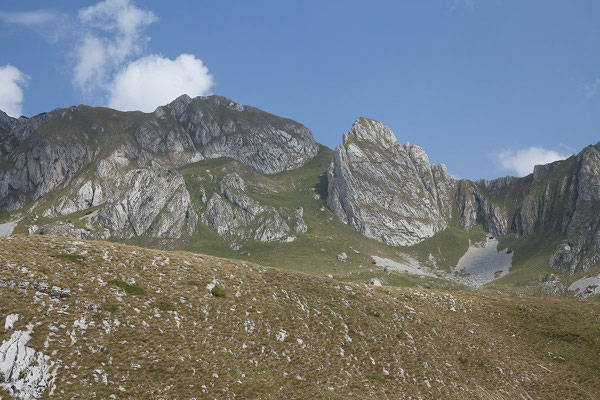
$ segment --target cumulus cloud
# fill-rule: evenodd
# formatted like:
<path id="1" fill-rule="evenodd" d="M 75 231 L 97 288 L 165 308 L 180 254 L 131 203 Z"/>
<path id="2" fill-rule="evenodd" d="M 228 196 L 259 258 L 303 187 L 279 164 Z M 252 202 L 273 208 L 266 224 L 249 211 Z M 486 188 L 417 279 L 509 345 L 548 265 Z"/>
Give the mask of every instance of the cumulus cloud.
<path id="1" fill-rule="evenodd" d="M 29 77 L 14 66 L 10 65 L 0 66 L 0 110 L 13 117 L 20 117 L 22 114 L 23 93 L 22 86 L 26 84 Z"/>
<path id="2" fill-rule="evenodd" d="M 107 101 L 111 107 L 127 110 L 151 111 L 159 105 L 165 104 L 184 93 L 193 96 L 206 94 L 214 81 L 201 60 L 190 54 L 181 54 L 173 60 L 157 54 L 147 55 L 150 38 L 143 31 L 159 18 L 150 10 L 139 8 L 133 0 L 102 0 L 96 4 L 79 9 L 76 18 L 60 12 L 45 10 L 12 13 L 0 12 L 0 23 L 23 26 L 37 31 L 49 40 L 67 46 L 70 50 L 73 86 L 82 92 L 86 102 L 98 103 Z M 22 103 L 22 92 L 19 86 L 26 82 L 22 75 L 13 75 L 18 77 L 7 81 L 15 94 L 19 95 L 17 105 Z M 2 100 L 9 103 L 18 97 L 5 96 Z M 13 114 L 20 113 L 20 107 L 10 109 Z"/>
<path id="3" fill-rule="evenodd" d="M 206 94 L 211 88 L 213 80 L 203 62 L 190 54 L 182 54 L 173 60 L 157 55 L 146 56 L 130 63 L 117 73 L 109 89 L 109 107 L 121 110 L 140 110 L 146 112 L 153 111 L 157 106 L 165 104 L 184 93 L 193 97 Z"/>
<path id="4" fill-rule="evenodd" d="M 81 9 L 78 13 L 78 19 L 88 30 L 75 50 L 75 56 L 76 62 L 73 80 L 74 84 L 87 94 L 91 93 L 96 88 L 105 86 L 112 72 L 133 56 L 139 55 L 148 41 L 148 37 L 143 36 L 141 30 L 158 19 L 151 10 L 143 10 L 139 8 L 129 0 L 105 0 L 95 5 Z"/>
<path id="5" fill-rule="evenodd" d="M 568 155 L 561 154 L 556 151 L 534 146 L 516 151 L 505 150 L 498 154 L 498 161 L 503 168 L 510 171 L 516 172 L 518 176 L 524 176 L 533 172 L 534 166 L 550 163 L 554 161 L 565 159 Z"/>

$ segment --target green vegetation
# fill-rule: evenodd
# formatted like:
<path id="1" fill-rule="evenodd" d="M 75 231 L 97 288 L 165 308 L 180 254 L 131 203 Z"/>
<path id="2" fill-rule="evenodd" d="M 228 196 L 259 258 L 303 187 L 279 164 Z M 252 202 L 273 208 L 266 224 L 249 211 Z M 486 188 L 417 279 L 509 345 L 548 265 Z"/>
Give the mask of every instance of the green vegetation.
<path id="1" fill-rule="evenodd" d="M 553 274 L 562 279 L 570 279 L 566 274 L 551 268 L 549 265 L 550 258 L 560 239 L 559 237 L 550 233 L 538 233 L 527 239 L 519 238 L 513 234 L 509 234 L 503 237 L 498 238 L 498 250 L 509 249 L 513 250 L 512 266 L 509 273 L 486 285 L 487 289 L 498 291 L 504 293 L 516 295 L 543 295 L 541 287 L 539 283 L 547 274 Z"/>
<path id="2" fill-rule="evenodd" d="M 112 280 L 108 281 L 108 284 L 116 286 L 124 290 L 126 293 L 134 295 L 142 295 L 146 293 L 145 289 L 139 286 L 129 284 L 123 281 L 118 280 L 114 279 L 116 280 Z"/>
<path id="3" fill-rule="evenodd" d="M 171 303 L 164 301 L 160 301 L 158 304 L 158 308 L 162 311 L 173 311 L 175 310 L 175 306 Z"/>
<path id="4" fill-rule="evenodd" d="M 382 383 L 384 382 L 384 378 L 379 375 L 375 373 L 371 373 L 373 374 L 366 374 L 365 377 L 370 380 L 372 381 L 376 381 Z"/>
<path id="5" fill-rule="evenodd" d="M 226 292 L 222 289 L 217 286 L 214 286 L 211 290 L 211 294 L 216 297 L 221 298 L 227 297 L 226 296 Z"/>
<path id="6" fill-rule="evenodd" d="M 422 264 L 431 264 L 430 255 L 435 258 L 435 266 L 439 269 L 449 272 L 455 267 L 462 256 L 467 252 L 469 245 L 485 241 L 486 234 L 479 224 L 468 232 L 455 225 L 450 225 L 445 230 L 438 232 L 431 237 L 414 246 L 402 248 L 408 253 L 413 254 Z"/>
<path id="7" fill-rule="evenodd" d="M 308 232 L 297 236 L 295 241 L 288 243 L 277 242 L 261 243 L 250 239 L 238 250 L 234 250 L 210 228 L 198 223 L 196 235 L 173 244 L 178 249 L 225 257 L 245 260 L 262 264 L 320 274 L 339 274 L 353 271 L 358 272 L 360 268 L 372 264 L 371 256 L 375 255 L 396 260 L 401 257 L 397 249 L 367 238 L 349 226 L 341 222 L 328 208 L 326 203 L 327 185 L 325 174 L 333 156 L 333 151 L 324 146 L 320 146 L 319 153 L 303 167 L 271 175 L 263 175 L 234 160 L 224 158 L 205 160 L 185 166 L 180 169 L 194 203 L 199 205 L 196 212 L 203 213 L 205 205 L 200 201 L 201 187 L 205 190 L 207 199 L 218 189 L 218 183 L 227 173 L 236 172 L 246 183 L 246 193 L 264 206 L 293 211 L 297 207 L 302 207 L 304 211 L 303 218 L 309 228 Z M 162 244 L 157 240 L 150 242 L 146 239 L 132 239 L 131 244 L 158 247 Z M 339 261 L 336 255 L 341 253 L 346 253 L 349 258 L 344 262 Z"/>

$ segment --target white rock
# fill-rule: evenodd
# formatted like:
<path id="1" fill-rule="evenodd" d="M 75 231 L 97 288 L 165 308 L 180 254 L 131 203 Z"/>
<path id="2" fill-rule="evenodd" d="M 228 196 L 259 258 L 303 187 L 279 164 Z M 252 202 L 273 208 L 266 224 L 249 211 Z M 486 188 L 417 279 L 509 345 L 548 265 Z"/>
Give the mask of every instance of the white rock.
<path id="1" fill-rule="evenodd" d="M 8 340 L 4 341 L 0 347 L 0 374 L 4 383 L 0 383 L 0 387 L 16 398 L 27 400 L 40 398 L 46 389 L 53 386 L 55 377 L 50 371 L 53 364 L 47 356 L 26 345 L 30 339 L 34 326 L 30 324 L 27 331 L 15 331 Z"/>
<path id="2" fill-rule="evenodd" d="M 4 329 L 7 330 L 13 329 L 14 323 L 18 320 L 19 316 L 18 314 L 8 314 L 6 318 L 5 325 Z"/>

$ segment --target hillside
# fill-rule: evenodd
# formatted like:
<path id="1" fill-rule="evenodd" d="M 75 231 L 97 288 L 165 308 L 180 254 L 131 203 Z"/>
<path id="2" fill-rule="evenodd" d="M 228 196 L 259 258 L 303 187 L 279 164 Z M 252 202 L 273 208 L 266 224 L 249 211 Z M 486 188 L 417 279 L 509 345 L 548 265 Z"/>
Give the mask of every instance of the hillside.
<path id="1" fill-rule="evenodd" d="M 0 239 L 0 319 L 4 324 L 0 334 L 0 387 L 23 398 L 99 398 L 374 398 L 500 398 L 594 399 L 600 391 L 600 323 L 600 304 L 588 301 L 503 297 L 479 294 L 393 288 L 352 284 L 306 274 L 264 267 L 247 262 L 190 253 L 150 250 L 113 243 L 41 236 L 11 236 Z"/>

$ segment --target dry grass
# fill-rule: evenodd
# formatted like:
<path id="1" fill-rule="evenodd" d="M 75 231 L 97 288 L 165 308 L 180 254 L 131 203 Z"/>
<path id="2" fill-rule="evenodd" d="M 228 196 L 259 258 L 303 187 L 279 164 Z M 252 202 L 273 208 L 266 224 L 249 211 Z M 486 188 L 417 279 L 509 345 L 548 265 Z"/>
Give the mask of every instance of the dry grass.
<path id="1" fill-rule="evenodd" d="M 63 238 L 13 236 L 0 239 L 0 326 L 9 312 L 21 315 L 14 328 L 21 329 L 29 323 L 37 324 L 29 345 L 49 356 L 58 365 L 55 398 L 148 398 L 274 398 L 440 398 L 489 399 L 542 398 L 546 399 L 595 398 L 600 391 L 600 303 L 570 300 L 510 298 L 472 293 L 456 293 L 347 284 L 310 275 L 267 268 L 245 262 L 179 252 L 157 251 L 104 242 L 86 242 Z M 35 289 L 40 282 L 71 290 L 72 295 L 60 300 Z M 55 254 L 78 255 L 85 261 L 81 264 L 59 258 Z M 209 288 L 223 289 L 225 297 L 214 296 Z M 127 293 L 127 287 L 140 287 L 145 293 Z M 6 340 L 11 332 L 0 331 L 0 340 Z M 108 385 L 101 382 L 105 373 Z"/>

